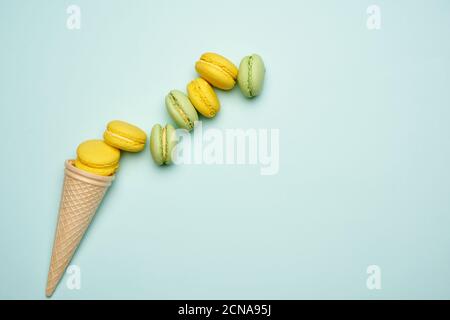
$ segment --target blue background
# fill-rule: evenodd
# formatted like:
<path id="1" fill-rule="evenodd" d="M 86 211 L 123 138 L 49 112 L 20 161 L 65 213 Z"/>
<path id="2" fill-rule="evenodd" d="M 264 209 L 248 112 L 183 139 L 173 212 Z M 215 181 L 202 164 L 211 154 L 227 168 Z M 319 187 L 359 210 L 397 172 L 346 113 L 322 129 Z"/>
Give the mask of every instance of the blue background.
<path id="1" fill-rule="evenodd" d="M 156 167 L 151 160 L 148 147 L 141 154 L 123 154 L 121 169 L 72 263 L 81 267 L 81 290 L 68 290 L 63 279 L 53 297 L 66 299 L 97 298 L 175 299 L 428 298 L 450 298 L 450 144 L 450 42 L 450 1 L 271 1 L 130 1 L 6 1 L 0 3 L 0 128 L 2 151 L 0 162 L 0 298 L 43 299 L 62 185 L 64 160 L 74 157 L 77 145 L 86 139 L 100 138 L 107 122 L 117 118 L 136 124 L 149 132 L 154 123 L 171 122 L 164 106 L 164 96 L 173 88 L 184 90 L 187 83 L 196 76 L 193 63 L 205 51 L 219 52 L 238 64 L 243 56 L 255 52 L 263 56 L 267 69 L 265 89 L 259 98 L 247 101 L 236 88 L 231 92 L 218 92 L 223 107 L 216 119 L 204 121 L 204 128 L 280 128 L 280 172 L 274 176 L 260 176 L 258 166 L 188 166 Z M 375 291 L 366 289 L 366 267 L 375 263 L 382 269 L 382 290 Z M 381 30 L 371 31 L 366 28 L 366 8 L 374 3 L 381 7 Z M 66 29 L 66 7 L 74 3 L 81 7 L 81 30 Z"/>

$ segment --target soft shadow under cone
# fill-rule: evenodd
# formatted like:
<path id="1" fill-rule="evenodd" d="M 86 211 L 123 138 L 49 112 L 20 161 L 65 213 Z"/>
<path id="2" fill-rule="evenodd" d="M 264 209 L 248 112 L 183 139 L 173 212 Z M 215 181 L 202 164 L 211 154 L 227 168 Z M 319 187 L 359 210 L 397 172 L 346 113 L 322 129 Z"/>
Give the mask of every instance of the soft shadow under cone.
<path id="1" fill-rule="evenodd" d="M 94 215 L 106 192 L 113 180 L 115 176 L 101 176 L 85 172 L 75 167 L 72 160 L 65 161 L 65 176 L 59 211 L 59 215 L 47 281 L 46 296 L 50 297 L 54 291 L 88 227 Z"/>

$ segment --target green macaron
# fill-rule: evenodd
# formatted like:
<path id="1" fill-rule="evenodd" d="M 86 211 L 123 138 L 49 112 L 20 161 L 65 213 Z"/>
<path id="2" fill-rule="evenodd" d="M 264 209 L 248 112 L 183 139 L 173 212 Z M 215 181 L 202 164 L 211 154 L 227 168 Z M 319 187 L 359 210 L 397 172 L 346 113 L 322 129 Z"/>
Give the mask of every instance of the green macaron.
<path id="1" fill-rule="evenodd" d="M 248 98 L 252 98 L 259 95 L 262 91 L 265 73 L 265 68 L 264 63 L 261 57 L 257 54 L 253 54 L 243 58 L 240 64 L 237 78 L 239 86 L 243 94 Z"/>
<path id="2" fill-rule="evenodd" d="M 177 142 L 175 129 L 172 125 L 168 124 L 164 127 L 158 124 L 155 124 L 152 129 L 150 139 L 150 151 L 155 163 L 159 165 L 168 164 L 172 163 L 172 152 Z"/>
<path id="3" fill-rule="evenodd" d="M 177 125 L 182 128 L 187 129 L 189 132 L 194 126 L 194 122 L 198 120 L 198 116 L 197 112 L 187 96 L 183 92 L 176 90 L 172 90 L 166 97 L 165 101 L 166 107 L 170 115 Z"/>

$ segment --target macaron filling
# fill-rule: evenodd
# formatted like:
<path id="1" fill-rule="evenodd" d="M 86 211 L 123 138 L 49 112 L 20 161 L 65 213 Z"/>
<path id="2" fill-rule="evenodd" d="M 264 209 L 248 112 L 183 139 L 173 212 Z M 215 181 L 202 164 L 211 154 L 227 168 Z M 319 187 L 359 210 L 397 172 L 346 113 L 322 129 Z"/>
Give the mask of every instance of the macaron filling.
<path id="1" fill-rule="evenodd" d="M 117 134 L 107 129 L 106 132 L 109 135 L 116 138 L 124 141 L 130 144 L 137 145 L 141 145 L 145 143 L 146 142 L 137 141 L 126 137 L 120 134 Z"/>
<path id="2" fill-rule="evenodd" d="M 253 59 L 253 56 L 249 56 L 247 63 L 248 65 L 248 74 L 247 83 L 247 87 L 250 97 L 251 97 L 255 96 L 253 95 L 252 78 Z"/>
<path id="3" fill-rule="evenodd" d="M 161 130 L 161 152 L 164 165 L 165 164 L 167 160 L 167 138 L 166 127 L 163 127 Z"/>

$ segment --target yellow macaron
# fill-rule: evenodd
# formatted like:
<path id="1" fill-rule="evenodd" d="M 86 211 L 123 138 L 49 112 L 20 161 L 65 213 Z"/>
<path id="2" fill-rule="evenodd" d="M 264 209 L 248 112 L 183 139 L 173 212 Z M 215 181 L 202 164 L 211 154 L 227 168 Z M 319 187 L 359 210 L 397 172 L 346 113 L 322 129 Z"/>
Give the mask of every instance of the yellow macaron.
<path id="1" fill-rule="evenodd" d="M 225 90 L 229 90 L 233 88 L 235 84 L 238 73 L 238 68 L 230 61 L 224 57 L 218 54 L 214 53 L 204 53 L 196 63 L 195 68 L 202 78 L 209 82 L 213 86 Z"/>
<path id="2" fill-rule="evenodd" d="M 204 116 L 210 118 L 214 117 L 218 113 L 220 109 L 220 103 L 218 99 L 216 94 L 210 84 L 201 78 L 198 78 L 193 80 L 188 84 L 187 88 L 188 96 L 193 105 L 198 112 Z"/>
<path id="3" fill-rule="evenodd" d="M 77 149 L 77 158 L 75 162 L 75 166 L 80 169 L 95 174 L 105 176 L 113 175 L 119 167 L 120 151 L 101 140 L 89 140 L 80 144 Z"/>
<path id="4" fill-rule="evenodd" d="M 133 125 L 123 121 L 115 120 L 108 123 L 107 128 L 103 136 L 106 143 L 112 146 L 125 151 L 134 152 L 138 152 L 142 150 L 145 146 L 146 141 L 147 137 L 145 132 L 139 128 Z"/>

